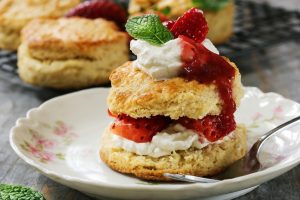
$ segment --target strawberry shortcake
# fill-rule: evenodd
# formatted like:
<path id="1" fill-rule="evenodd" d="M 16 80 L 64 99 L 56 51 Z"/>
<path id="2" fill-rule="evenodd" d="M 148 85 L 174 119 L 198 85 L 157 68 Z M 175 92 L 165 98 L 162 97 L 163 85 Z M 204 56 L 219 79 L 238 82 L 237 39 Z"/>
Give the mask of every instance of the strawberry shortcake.
<path id="1" fill-rule="evenodd" d="M 246 130 L 235 123 L 234 115 L 243 93 L 240 74 L 236 65 L 220 55 L 217 49 L 206 36 L 208 32 L 208 27 L 202 11 L 193 7 L 176 20 L 163 24 L 157 15 L 151 14 L 136 17 L 129 19 L 126 25 L 127 32 L 134 38 L 130 44 L 130 49 L 137 57 L 136 61 L 126 63 L 112 72 L 110 78 L 112 85 L 108 98 L 108 113 L 114 120 L 104 132 L 100 152 L 100 158 L 111 168 L 122 173 L 131 174 L 143 179 L 165 181 L 164 173 L 181 173 L 202 176 L 212 176 L 222 171 L 230 164 L 244 156 L 246 152 Z"/>

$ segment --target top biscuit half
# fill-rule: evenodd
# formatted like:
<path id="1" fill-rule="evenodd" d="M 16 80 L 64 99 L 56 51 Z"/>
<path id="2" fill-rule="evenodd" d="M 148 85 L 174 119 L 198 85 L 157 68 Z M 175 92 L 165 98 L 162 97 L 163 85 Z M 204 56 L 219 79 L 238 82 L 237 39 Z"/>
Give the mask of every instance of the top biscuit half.
<path id="1" fill-rule="evenodd" d="M 215 84 L 202 84 L 196 81 L 186 81 L 184 78 L 178 77 L 166 80 L 159 81 L 155 80 L 147 74 L 133 66 L 133 62 L 127 62 L 127 63 L 113 71 L 110 77 L 112 86 L 108 98 L 108 102 L 109 110 L 113 113 L 118 114 L 122 113 L 134 118 L 148 117 L 160 115 L 167 116 L 175 120 L 181 117 L 186 117 L 194 119 L 200 119 L 208 115 L 219 115 L 221 112 L 223 104 L 216 86 Z M 233 95 L 233 99 L 238 106 L 243 95 L 243 90 L 241 82 L 241 76 L 236 65 L 225 58 L 225 59 L 235 70 L 235 74 L 232 85 Z"/>

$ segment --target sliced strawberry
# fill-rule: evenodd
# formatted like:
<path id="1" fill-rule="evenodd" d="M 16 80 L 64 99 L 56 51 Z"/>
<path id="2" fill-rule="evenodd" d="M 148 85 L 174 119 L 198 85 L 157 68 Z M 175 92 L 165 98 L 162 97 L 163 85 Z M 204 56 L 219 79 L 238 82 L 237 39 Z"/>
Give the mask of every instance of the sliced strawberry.
<path id="1" fill-rule="evenodd" d="M 65 16 L 68 17 L 78 16 L 93 19 L 98 18 L 102 18 L 113 21 L 121 28 L 124 29 L 124 24 L 125 24 L 127 20 L 127 16 L 126 12 L 120 5 L 116 3 L 111 0 L 94 0 L 90 1 L 85 1 L 69 11 Z"/>
<path id="2" fill-rule="evenodd" d="M 184 13 L 184 15 L 178 18 L 175 23 L 170 30 L 176 38 L 180 35 L 183 35 L 188 37 L 200 43 L 205 39 L 208 32 L 208 26 L 203 13 L 201 10 L 195 8 L 191 8 L 191 9 Z"/>
<path id="3" fill-rule="evenodd" d="M 156 116 L 149 118 L 141 118 L 135 119 L 123 114 L 122 114 L 117 117 L 117 118 L 113 124 L 112 123 L 111 129 L 113 133 L 125 138 L 129 140 L 131 140 L 137 143 L 141 143 L 150 142 L 155 134 L 166 128 L 169 124 L 171 120 L 167 118 L 162 116 Z"/>
<path id="4" fill-rule="evenodd" d="M 214 142 L 222 138 L 227 135 L 231 132 L 236 128 L 235 122 L 233 116 L 227 117 L 227 119 L 224 119 L 225 116 L 221 115 L 217 116 L 207 116 L 202 119 L 198 120 L 194 119 L 190 119 L 185 117 L 179 119 L 178 122 L 182 125 L 188 129 L 194 130 L 195 131 L 200 134 L 203 134 L 208 141 Z"/>

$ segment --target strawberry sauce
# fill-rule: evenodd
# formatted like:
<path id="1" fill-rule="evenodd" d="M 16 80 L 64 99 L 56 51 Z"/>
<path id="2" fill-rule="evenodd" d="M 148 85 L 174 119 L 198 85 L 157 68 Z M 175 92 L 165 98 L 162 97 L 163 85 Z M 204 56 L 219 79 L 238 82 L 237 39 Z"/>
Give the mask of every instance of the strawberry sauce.
<path id="1" fill-rule="evenodd" d="M 181 77 L 185 78 L 186 80 L 191 81 L 195 80 L 203 84 L 216 84 L 220 97 L 223 101 L 221 114 L 217 116 L 207 116 L 201 120 L 185 119 L 183 125 L 188 128 L 192 128 L 198 132 L 202 132 L 210 141 L 215 141 L 227 135 L 231 132 L 236 129 L 236 124 L 234 118 L 234 113 L 236 109 L 236 105 L 233 99 L 232 92 L 232 82 L 235 75 L 235 69 L 225 60 L 220 56 L 206 49 L 201 43 L 197 43 L 190 39 L 184 36 L 179 36 L 183 41 L 183 47 L 182 60 L 184 61 L 183 70 Z M 213 125 L 205 125 L 199 126 L 202 122 L 206 122 L 209 121 L 213 122 Z M 201 130 L 198 128 L 202 126 Z M 200 123 L 196 123 L 197 120 Z M 193 126 L 190 124 L 196 124 Z"/>

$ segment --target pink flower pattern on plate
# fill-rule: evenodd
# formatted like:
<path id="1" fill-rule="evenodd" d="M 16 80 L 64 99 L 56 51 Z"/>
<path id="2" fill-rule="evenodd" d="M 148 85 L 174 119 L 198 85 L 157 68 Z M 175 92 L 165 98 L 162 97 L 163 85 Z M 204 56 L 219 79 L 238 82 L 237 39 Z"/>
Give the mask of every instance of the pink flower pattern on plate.
<path id="1" fill-rule="evenodd" d="M 57 125 L 54 129 L 54 134 L 59 135 L 57 136 L 62 136 L 66 135 L 69 131 L 68 127 L 61 121 L 57 121 L 56 124 Z"/>
<path id="2" fill-rule="evenodd" d="M 283 113 L 283 109 L 281 105 L 279 105 L 276 107 L 275 108 L 273 112 L 274 117 L 281 118 Z"/>
<path id="3" fill-rule="evenodd" d="M 273 114 L 272 116 L 268 118 L 265 116 L 260 112 L 256 112 L 251 118 L 253 122 L 247 127 L 250 128 L 255 128 L 259 127 L 259 123 L 260 124 L 263 122 L 271 122 L 275 120 L 281 119 L 284 111 L 282 105 L 277 105 L 273 110 Z"/>
<path id="4" fill-rule="evenodd" d="M 62 160 L 64 160 L 64 154 L 59 152 L 55 152 L 55 151 L 60 144 L 61 143 L 44 137 L 44 136 L 38 133 L 34 130 L 32 129 L 28 129 L 29 133 L 31 137 L 30 141 L 24 141 L 21 145 L 22 149 L 29 153 L 43 163 L 47 163 L 55 160 L 55 158 Z M 62 140 L 62 142 L 66 144 L 70 144 L 76 136 L 78 135 L 73 132 L 71 128 L 61 121 L 56 121 L 54 126 L 48 126 L 52 131 L 49 133 L 59 136 Z"/>

